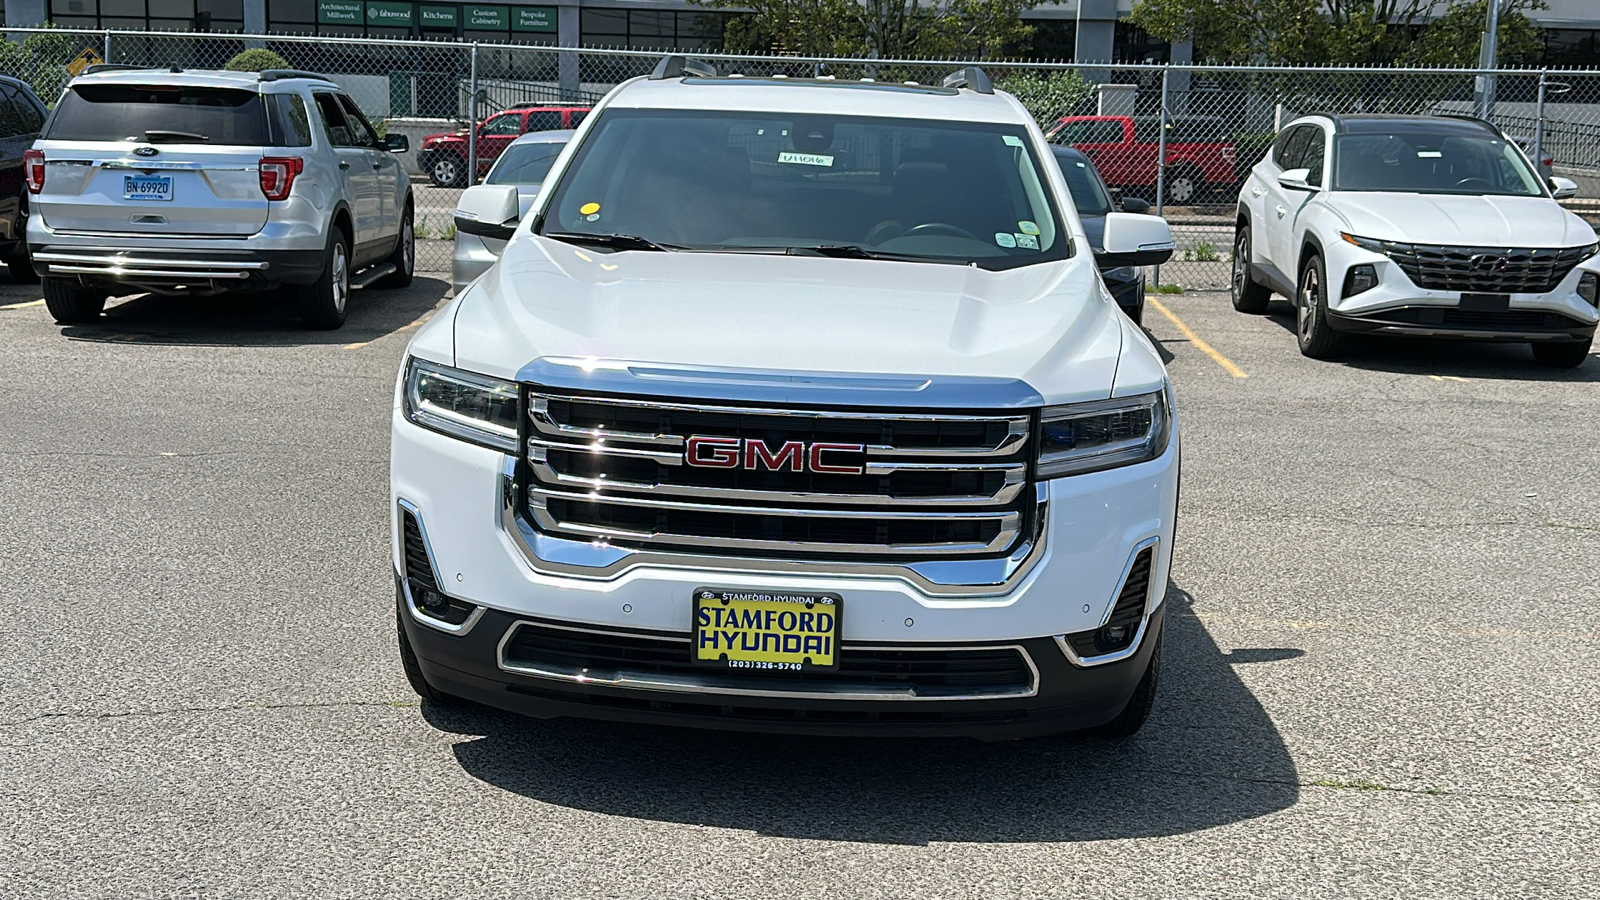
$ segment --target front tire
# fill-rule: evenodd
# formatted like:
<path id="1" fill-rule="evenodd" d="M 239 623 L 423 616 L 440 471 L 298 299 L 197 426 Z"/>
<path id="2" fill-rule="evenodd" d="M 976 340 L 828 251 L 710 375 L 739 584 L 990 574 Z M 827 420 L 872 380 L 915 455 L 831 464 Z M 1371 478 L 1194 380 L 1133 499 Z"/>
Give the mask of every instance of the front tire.
<path id="1" fill-rule="evenodd" d="M 1588 357 L 1591 351 L 1593 338 L 1572 342 L 1541 342 L 1530 345 L 1536 361 L 1542 365 L 1553 368 L 1575 368 L 1581 365 Z"/>
<path id="2" fill-rule="evenodd" d="M 466 166 L 455 153 L 447 151 L 440 151 L 435 154 L 429 165 L 429 178 L 437 186 L 447 188 L 457 188 L 464 187 L 466 182 Z"/>
<path id="3" fill-rule="evenodd" d="M 80 286 L 75 281 L 53 277 L 42 278 L 42 289 L 47 309 L 58 324 L 67 325 L 89 322 L 99 317 L 103 310 L 107 298 L 103 295 Z"/>
<path id="4" fill-rule="evenodd" d="M 1198 171 L 1189 166 L 1183 166 L 1176 169 L 1167 181 L 1165 188 L 1166 199 L 1169 203 L 1182 206 L 1189 205 L 1199 201 L 1205 192 L 1205 183 Z"/>
<path id="5" fill-rule="evenodd" d="M 1234 245 L 1230 294 L 1233 307 L 1238 311 L 1250 314 L 1261 314 L 1267 310 L 1272 295 L 1270 289 L 1254 282 L 1251 272 L 1252 246 L 1251 228 L 1247 225 L 1241 225 L 1237 227 Z"/>
<path id="6" fill-rule="evenodd" d="M 408 683 L 416 694 L 424 700 L 434 703 L 454 703 L 456 698 L 433 687 L 426 679 L 421 669 L 417 656 L 406 632 L 403 617 L 405 613 L 403 607 L 405 602 L 403 594 L 397 587 L 396 623 L 398 646 L 402 667 Z"/>
<path id="7" fill-rule="evenodd" d="M 1162 639 L 1158 637 L 1145 672 L 1127 704 L 1114 720 L 1092 731 L 1095 736 L 1108 739 L 1120 739 L 1130 737 L 1137 733 L 1149 718 L 1157 693 L 1162 652 Z"/>
<path id="8" fill-rule="evenodd" d="M 408 287 L 413 281 L 416 251 L 415 245 L 414 216 L 412 206 L 408 204 L 403 215 L 398 243 L 394 252 L 386 261 L 396 266 L 396 271 L 380 280 L 378 286 L 388 289 L 398 289 Z"/>
<path id="9" fill-rule="evenodd" d="M 320 330 L 338 329 L 346 320 L 350 286 L 350 263 L 348 239 L 341 230 L 334 228 L 330 237 L 326 260 L 321 276 L 313 284 L 297 286 L 296 293 L 301 319 L 307 327 Z"/>
<path id="10" fill-rule="evenodd" d="M 1296 316 L 1296 333 L 1301 353 L 1310 358 L 1326 360 L 1336 356 L 1341 343 L 1340 336 L 1330 325 L 1327 310 L 1327 290 L 1325 268 L 1319 255 L 1309 255 L 1302 267 L 1295 300 Z"/>

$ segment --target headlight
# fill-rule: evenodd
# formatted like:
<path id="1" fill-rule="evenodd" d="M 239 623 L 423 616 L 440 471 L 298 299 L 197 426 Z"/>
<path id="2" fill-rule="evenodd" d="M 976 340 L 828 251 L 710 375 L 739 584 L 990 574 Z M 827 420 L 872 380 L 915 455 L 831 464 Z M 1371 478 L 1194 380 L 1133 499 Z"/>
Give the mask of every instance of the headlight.
<path id="1" fill-rule="evenodd" d="M 1410 244 L 1378 240 L 1341 232 L 1342 239 L 1353 245 L 1370 252 L 1388 256 L 1396 252 L 1408 253 L 1414 250 Z"/>
<path id="2" fill-rule="evenodd" d="M 1171 431 L 1171 407 L 1167 390 L 1118 399 L 1045 408 L 1042 415 L 1038 475 L 1042 478 L 1058 477 L 1128 465 L 1155 459 L 1166 451 Z"/>
<path id="3" fill-rule="evenodd" d="M 518 449 L 518 389 L 515 383 L 413 358 L 408 360 L 405 378 L 404 406 L 407 417 L 418 425 L 468 441 L 512 453 Z"/>

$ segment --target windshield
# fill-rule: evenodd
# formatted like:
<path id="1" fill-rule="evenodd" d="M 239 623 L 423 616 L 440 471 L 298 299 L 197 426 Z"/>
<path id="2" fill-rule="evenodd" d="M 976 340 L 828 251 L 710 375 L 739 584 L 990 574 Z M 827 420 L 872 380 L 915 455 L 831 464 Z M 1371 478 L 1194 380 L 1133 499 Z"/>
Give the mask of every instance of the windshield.
<path id="1" fill-rule="evenodd" d="M 1513 144 L 1493 136 L 1413 132 L 1388 134 L 1345 134 L 1335 139 L 1334 189 L 1348 191 L 1377 191 L 1440 194 L 1542 196 L 1545 190 Z"/>
<path id="2" fill-rule="evenodd" d="M 624 235 L 674 249 L 721 250 L 823 251 L 974 264 L 997 269 L 1068 257 L 1072 249 L 1022 126 L 883 118 L 784 115 L 755 112 L 678 111 L 613 109 L 605 112 L 566 171 L 547 208 L 541 233 Z"/>
<path id="3" fill-rule="evenodd" d="M 487 184 L 533 185 L 539 184 L 544 180 L 556 158 L 565 147 L 565 141 L 512 144 L 500 157 L 486 179 Z"/>
<path id="4" fill-rule="evenodd" d="M 48 139 L 72 141 L 132 141 L 224 144 L 261 146 L 269 144 L 266 116 L 258 92 L 237 89 L 157 85 L 98 85 L 77 85 L 66 93 L 56 108 L 49 127 Z"/>
<path id="5" fill-rule="evenodd" d="M 1102 216 L 1112 211 L 1111 202 L 1100 181 L 1085 161 L 1064 155 L 1057 155 L 1057 161 L 1071 193 L 1077 212 L 1082 216 Z"/>

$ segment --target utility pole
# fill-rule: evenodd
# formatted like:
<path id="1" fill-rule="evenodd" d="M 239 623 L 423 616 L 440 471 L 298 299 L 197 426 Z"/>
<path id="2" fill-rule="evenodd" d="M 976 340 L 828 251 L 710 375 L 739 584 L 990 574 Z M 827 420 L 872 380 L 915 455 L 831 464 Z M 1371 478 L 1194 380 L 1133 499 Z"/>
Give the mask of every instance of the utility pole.
<path id="1" fill-rule="evenodd" d="M 1495 76 L 1492 71 L 1497 69 L 1498 44 L 1498 28 L 1501 0 L 1488 0 L 1487 26 L 1482 38 L 1480 60 L 1480 69 L 1485 70 L 1478 78 L 1479 109 L 1478 114 L 1480 118 L 1489 119 L 1493 111 L 1495 102 Z"/>

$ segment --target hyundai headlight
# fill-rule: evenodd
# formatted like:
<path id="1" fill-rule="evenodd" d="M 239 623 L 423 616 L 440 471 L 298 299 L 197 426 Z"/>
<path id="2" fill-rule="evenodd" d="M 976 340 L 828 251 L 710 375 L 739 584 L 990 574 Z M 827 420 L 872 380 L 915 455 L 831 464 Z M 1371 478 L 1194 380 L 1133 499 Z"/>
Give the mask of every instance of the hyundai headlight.
<path id="1" fill-rule="evenodd" d="M 1404 254 L 1414 252 L 1411 244 L 1387 241 L 1358 236 L 1353 234 L 1341 232 L 1341 236 L 1344 241 L 1365 250 L 1386 256 L 1390 256 L 1397 252 Z"/>
<path id="2" fill-rule="evenodd" d="M 507 452 L 516 453 L 518 438 L 518 389 L 516 383 L 413 358 L 408 361 L 405 378 L 404 405 L 406 417 L 416 424 L 457 438 Z"/>
<path id="3" fill-rule="evenodd" d="M 1171 402 L 1166 390 L 1112 400 L 1047 407 L 1042 414 L 1038 472 L 1040 478 L 1052 478 L 1124 466 L 1156 459 L 1166 451 L 1171 435 Z"/>

